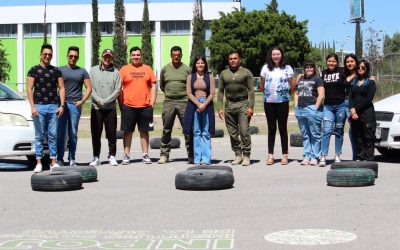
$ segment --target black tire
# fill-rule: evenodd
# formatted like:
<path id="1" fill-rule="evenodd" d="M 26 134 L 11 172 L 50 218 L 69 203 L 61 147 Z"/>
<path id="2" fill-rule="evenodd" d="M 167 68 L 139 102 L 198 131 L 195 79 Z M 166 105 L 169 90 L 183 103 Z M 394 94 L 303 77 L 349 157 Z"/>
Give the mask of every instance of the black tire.
<path id="1" fill-rule="evenodd" d="M 260 133 L 259 132 L 259 128 L 256 126 L 250 126 L 249 129 L 250 129 L 250 133 L 251 135 L 256 134 Z"/>
<path id="2" fill-rule="evenodd" d="M 150 148 L 153 149 L 160 149 L 161 147 L 161 138 L 159 137 L 155 137 L 157 138 L 152 138 L 150 141 Z M 175 137 L 172 137 L 171 140 L 170 148 L 173 149 L 175 149 L 180 147 L 180 139 Z"/>
<path id="3" fill-rule="evenodd" d="M 224 130 L 222 129 L 215 129 L 215 134 L 210 136 L 212 137 L 210 138 L 220 138 L 224 137 Z"/>
<path id="4" fill-rule="evenodd" d="M 32 190 L 37 191 L 64 191 L 77 190 L 82 188 L 82 178 L 79 173 L 70 171 L 69 172 L 55 171 L 47 171 L 31 175 L 31 184 Z"/>
<path id="5" fill-rule="evenodd" d="M 95 167 L 83 166 L 79 166 L 77 167 L 61 167 L 53 168 L 53 171 L 73 171 L 79 173 L 82 178 L 83 183 L 88 182 L 93 182 L 97 181 L 97 170 Z"/>
<path id="6" fill-rule="evenodd" d="M 344 161 L 342 162 L 334 163 L 331 165 L 331 169 L 338 169 L 357 168 L 370 169 L 374 171 L 377 179 L 378 177 L 378 163 L 370 161 Z"/>
<path id="7" fill-rule="evenodd" d="M 386 158 L 398 158 L 400 154 L 400 150 L 398 149 L 394 149 L 381 147 L 377 147 L 378 152 Z"/>
<path id="8" fill-rule="evenodd" d="M 196 166 L 190 167 L 186 170 L 188 171 L 193 170 L 223 170 L 228 171 L 232 173 L 233 173 L 233 171 L 231 167 L 227 166 L 210 165 L 205 165 L 207 166 Z"/>
<path id="9" fill-rule="evenodd" d="M 327 182 L 328 186 L 345 187 L 357 187 L 374 185 L 375 179 L 375 172 L 370 169 L 352 168 L 344 169 L 337 169 L 329 170 L 327 174 Z"/>
<path id="10" fill-rule="evenodd" d="M 175 183 L 176 189 L 185 190 L 218 190 L 232 188 L 234 181 L 234 177 L 232 173 L 228 171 L 222 170 L 202 170 L 198 170 L 182 171 L 176 175 L 175 179 Z"/>
<path id="11" fill-rule="evenodd" d="M 124 137 L 124 131 L 120 130 L 117 130 L 116 133 L 116 139 L 123 139 Z"/>
<path id="12" fill-rule="evenodd" d="M 295 134 L 290 134 L 290 146 L 293 147 L 303 147 L 303 138 L 301 134 L 299 133 L 293 133 Z"/>

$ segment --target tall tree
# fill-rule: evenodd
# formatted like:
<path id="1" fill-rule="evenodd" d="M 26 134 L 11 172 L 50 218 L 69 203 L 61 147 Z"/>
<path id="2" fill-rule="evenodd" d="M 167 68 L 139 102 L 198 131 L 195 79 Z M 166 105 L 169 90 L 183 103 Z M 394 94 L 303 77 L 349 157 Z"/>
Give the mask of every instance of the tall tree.
<path id="1" fill-rule="evenodd" d="M 277 46 L 281 47 L 285 54 L 286 60 L 292 67 L 297 67 L 303 64 L 305 56 L 310 50 L 310 44 L 307 35 L 307 21 L 297 21 L 295 16 L 288 15 L 284 11 L 280 14 L 272 13 L 265 11 L 257 11 L 247 12 L 244 9 L 240 10 L 236 10 L 228 14 L 220 13 L 221 17 L 211 22 L 211 29 L 212 35 L 210 40 L 206 44 L 210 50 L 211 56 L 210 64 L 214 71 L 219 72 L 224 69 L 228 62 L 227 58 L 229 51 L 237 50 L 241 53 L 242 65 L 246 66 L 255 75 L 259 75 L 262 67 L 265 64 L 267 52 L 272 47 Z"/>
<path id="2" fill-rule="evenodd" d="M 144 0 L 144 4 L 142 20 L 142 63 L 149 65 L 151 68 L 153 65 L 152 49 L 151 40 L 151 27 L 149 19 L 148 1 Z"/>
<path id="3" fill-rule="evenodd" d="M 91 65 L 93 66 L 98 64 L 99 62 L 99 51 L 101 39 L 101 34 L 99 29 L 98 14 L 98 1 L 96 0 L 92 0 L 92 14 L 93 20 L 91 24 L 91 32 L 92 48 Z"/>
<path id="4" fill-rule="evenodd" d="M 270 4 L 266 5 L 266 8 L 267 12 L 271 13 L 275 13 L 277 14 L 279 13 L 278 9 L 278 5 L 277 0 L 271 0 Z"/>
<path id="5" fill-rule="evenodd" d="M 11 67 L 10 63 L 7 58 L 8 54 L 6 52 L 5 48 L 4 48 L 2 43 L 0 39 L 0 82 L 4 82 L 8 80 L 9 80 L 9 73 L 11 69 Z"/>
<path id="6" fill-rule="evenodd" d="M 196 0 L 195 3 L 194 8 L 193 19 L 192 26 L 193 24 L 192 39 L 192 45 L 190 59 L 190 65 L 193 65 L 196 56 L 201 55 L 205 55 L 205 48 L 204 44 L 205 38 L 205 26 L 202 13 L 202 0 Z"/>
<path id="7" fill-rule="evenodd" d="M 113 62 L 116 68 L 120 69 L 121 67 L 127 63 L 127 42 L 125 24 L 125 14 L 124 1 L 122 0 L 116 0 L 115 3 L 115 7 L 114 11 L 115 15 L 115 21 L 113 25 L 114 36 L 113 40 L 114 60 Z"/>

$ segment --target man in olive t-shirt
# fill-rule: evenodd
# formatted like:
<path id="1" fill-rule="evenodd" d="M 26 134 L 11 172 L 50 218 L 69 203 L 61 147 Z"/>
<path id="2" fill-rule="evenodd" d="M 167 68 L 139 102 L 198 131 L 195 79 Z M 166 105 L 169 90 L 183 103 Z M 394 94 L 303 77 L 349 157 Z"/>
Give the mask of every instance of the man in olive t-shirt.
<path id="1" fill-rule="evenodd" d="M 171 47 L 171 62 L 163 67 L 160 73 L 160 89 L 164 92 L 165 96 L 163 104 L 162 118 L 163 124 L 163 132 L 161 140 L 161 148 L 159 164 L 164 164 L 169 162 L 169 158 L 171 142 L 171 136 L 175 118 L 177 115 L 182 127 L 183 127 L 183 119 L 187 103 L 186 84 L 187 76 L 190 74 L 191 70 L 188 66 L 181 62 L 182 54 L 182 49 L 178 46 Z M 185 141 L 188 157 L 188 162 L 193 164 L 193 142 L 190 135 L 185 135 Z"/>
<path id="2" fill-rule="evenodd" d="M 235 51 L 229 53 L 228 58 L 229 68 L 221 72 L 219 81 L 218 104 L 219 109 L 218 114 L 222 120 L 225 116 L 225 121 L 230 138 L 232 150 L 234 151 L 236 157 L 231 164 L 234 165 L 250 166 L 251 142 L 251 137 L 249 127 L 250 120 L 253 114 L 254 102 L 255 97 L 254 90 L 254 79 L 252 73 L 247 69 L 240 66 L 241 62 L 239 52 Z M 225 113 L 223 109 L 223 100 L 224 94 L 226 98 L 225 107 Z"/>

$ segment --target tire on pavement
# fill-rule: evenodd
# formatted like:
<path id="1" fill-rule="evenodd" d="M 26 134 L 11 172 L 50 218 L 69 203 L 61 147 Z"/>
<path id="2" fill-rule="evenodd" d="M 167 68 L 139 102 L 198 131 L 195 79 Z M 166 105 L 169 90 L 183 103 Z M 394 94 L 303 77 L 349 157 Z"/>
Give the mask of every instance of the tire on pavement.
<path id="1" fill-rule="evenodd" d="M 234 179 L 233 173 L 228 171 L 222 170 L 202 170 L 197 170 L 183 171 L 176 174 L 175 183 L 176 189 L 183 190 L 215 190 L 228 189 L 233 187 Z"/>
<path id="2" fill-rule="evenodd" d="M 343 161 L 341 162 L 334 163 L 331 165 L 331 169 L 339 169 L 354 168 L 372 169 L 375 173 L 376 178 L 378 178 L 378 164 L 377 162 L 369 161 Z"/>
<path id="3" fill-rule="evenodd" d="M 77 190 L 82 188 L 82 178 L 80 174 L 76 172 L 70 171 L 66 172 L 60 171 L 47 171 L 31 175 L 31 184 L 32 190 L 37 191 L 66 191 Z"/>
<path id="4" fill-rule="evenodd" d="M 150 141 L 150 148 L 153 149 L 160 149 L 161 147 L 161 138 L 159 137 L 155 137 L 157 138 L 152 138 Z M 173 149 L 175 149 L 180 147 L 180 139 L 175 137 L 172 137 L 171 140 L 170 148 Z"/>
<path id="5" fill-rule="evenodd" d="M 220 138 L 224 137 L 224 130 L 222 129 L 215 129 L 215 134 L 210 136 L 212 137 L 210 138 Z"/>
<path id="6" fill-rule="evenodd" d="M 97 170 L 95 167 L 85 166 L 79 166 L 77 167 L 61 167 L 53 168 L 52 172 L 53 171 L 72 171 L 76 172 L 80 174 L 84 183 L 87 182 L 93 182 L 97 181 Z"/>
<path id="7" fill-rule="evenodd" d="M 190 167 L 186 170 L 188 171 L 193 170 L 223 170 L 228 171 L 233 173 L 233 171 L 231 167 L 227 166 L 211 165 L 207 165 L 205 166 L 196 166 Z"/>
<path id="8" fill-rule="evenodd" d="M 346 168 L 344 169 L 333 169 L 328 171 L 327 176 L 327 182 L 328 186 L 343 187 L 357 187 L 374 185 L 375 179 L 375 173 L 372 169 L 352 168 Z"/>
<path id="9" fill-rule="evenodd" d="M 303 147 L 303 138 L 301 134 L 299 133 L 293 133 L 295 134 L 290 134 L 290 146 L 293 147 Z"/>
<path id="10" fill-rule="evenodd" d="M 250 126 L 249 129 L 250 129 L 250 133 L 251 135 L 256 134 L 260 133 L 259 132 L 259 128 L 256 126 Z"/>

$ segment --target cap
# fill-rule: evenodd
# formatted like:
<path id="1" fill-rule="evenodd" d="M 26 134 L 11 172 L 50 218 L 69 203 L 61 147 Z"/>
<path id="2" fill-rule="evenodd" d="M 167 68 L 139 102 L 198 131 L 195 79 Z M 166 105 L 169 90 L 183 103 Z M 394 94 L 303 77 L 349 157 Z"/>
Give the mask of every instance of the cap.
<path id="1" fill-rule="evenodd" d="M 114 56 L 114 52 L 110 49 L 105 49 L 102 53 L 102 57 L 106 56 L 104 55 L 109 55 L 113 57 Z"/>

